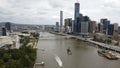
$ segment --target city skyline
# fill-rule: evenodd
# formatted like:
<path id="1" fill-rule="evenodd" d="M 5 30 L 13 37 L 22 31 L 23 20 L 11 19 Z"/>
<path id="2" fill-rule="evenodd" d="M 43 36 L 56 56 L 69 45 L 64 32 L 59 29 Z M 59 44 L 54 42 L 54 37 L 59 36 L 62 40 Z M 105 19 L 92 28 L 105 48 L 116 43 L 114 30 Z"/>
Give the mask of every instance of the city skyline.
<path id="1" fill-rule="evenodd" d="M 73 0 L 68 1 L 66 0 L 58 0 L 60 1 L 54 0 L 35 0 L 37 1 L 31 0 L 24 0 L 26 1 L 22 0 L 18 1 L 14 0 L 0 0 L 0 11 L 1 9 L 0 13 L 1 17 L 0 18 L 0 22 L 5 22 L 7 21 L 15 23 L 26 24 L 55 24 L 56 21 L 59 21 L 59 12 L 61 9 L 64 13 L 64 19 L 67 18 L 73 18 L 74 20 L 74 3 L 78 1 L 76 0 L 77 1 Z M 100 19 L 103 18 L 108 18 L 111 22 L 112 23 L 119 23 L 120 26 L 120 22 L 119 15 L 118 16 L 120 9 L 119 4 L 120 4 L 119 0 L 96 0 L 98 1 L 94 0 L 91 1 L 87 0 L 79 0 L 80 6 L 80 12 L 84 15 L 85 15 L 89 16 L 91 20 L 96 20 L 94 21 L 100 22 Z"/>

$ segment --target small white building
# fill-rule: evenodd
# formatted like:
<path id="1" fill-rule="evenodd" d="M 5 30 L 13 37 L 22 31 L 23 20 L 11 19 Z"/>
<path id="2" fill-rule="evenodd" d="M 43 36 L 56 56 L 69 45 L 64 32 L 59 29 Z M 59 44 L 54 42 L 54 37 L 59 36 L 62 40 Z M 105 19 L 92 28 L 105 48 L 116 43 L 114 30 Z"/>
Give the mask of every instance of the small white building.
<path id="1" fill-rule="evenodd" d="M 13 45 L 12 38 L 7 36 L 0 36 L 0 49 L 2 47 L 6 47 L 6 45 Z"/>
<path id="2" fill-rule="evenodd" d="M 17 48 L 17 50 L 20 46 L 19 40 L 19 36 L 18 35 L 15 35 L 11 36 L 0 36 L 0 48 L 7 48 L 8 46 L 6 45 L 10 45 L 10 48 Z"/>

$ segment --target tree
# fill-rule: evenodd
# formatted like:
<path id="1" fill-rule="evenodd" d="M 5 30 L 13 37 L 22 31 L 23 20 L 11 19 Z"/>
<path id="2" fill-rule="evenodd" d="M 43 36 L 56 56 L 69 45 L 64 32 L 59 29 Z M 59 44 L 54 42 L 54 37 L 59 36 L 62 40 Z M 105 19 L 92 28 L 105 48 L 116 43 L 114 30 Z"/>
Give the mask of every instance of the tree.
<path id="1" fill-rule="evenodd" d="M 6 53 L 3 55 L 3 58 L 4 62 L 8 62 L 11 57 L 10 58 L 10 54 Z"/>
<path id="2" fill-rule="evenodd" d="M 15 62 L 16 63 L 14 60 L 10 59 L 9 62 L 6 63 L 5 68 L 16 68 Z"/>
<path id="3" fill-rule="evenodd" d="M 28 68 L 32 67 L 32 62 L 29 57 L 28 55 L 24 55 L 20 60 L 20 61 L 24 67 L 28 67 Z"/>
<path id="4" fill-rule="evenodd" d="M 6 51 L 4 49 L 0 49 L 0 57 L 1 59 Z"/>
<path id="5" fill-rule="evenodd" d="M 2 67 L 4 63 L 2 59 L 0 59 L 0 66 Z"/>

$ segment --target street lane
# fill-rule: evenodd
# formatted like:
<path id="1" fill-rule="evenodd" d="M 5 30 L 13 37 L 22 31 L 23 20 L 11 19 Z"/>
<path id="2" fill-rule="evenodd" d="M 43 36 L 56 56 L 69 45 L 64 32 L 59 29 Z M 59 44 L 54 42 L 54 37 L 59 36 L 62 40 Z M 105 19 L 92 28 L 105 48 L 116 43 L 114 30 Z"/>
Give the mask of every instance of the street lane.
<path id="1" fill-rule="evenodd" d="M 36 62 L 39 63 L 43 61 L 45 62 L 45 66 L 44 67 L 38 66 L 35 67 L 38 68 L 62 68 L 60 67 L 65 68 L 119 68 L 120 66 L 120 60 L 114 61 L 114 60 L 112 61 L 98 55 L 97 52 L 97 48 L 90 46 L 88 46 L 92 44 L 82 42 L 75 40 L 65 39 L 64 40 L 65 36 L 58 36 L 45 32 L 41 32 L 40 35 L 40 39 L 38 43 L 37 58 Z M 71 48 L 72 54 L 73 55 L 68 55 L 66 49 L 70 47 Z M 56 59 L 57 56 L 57 61 Z"/>

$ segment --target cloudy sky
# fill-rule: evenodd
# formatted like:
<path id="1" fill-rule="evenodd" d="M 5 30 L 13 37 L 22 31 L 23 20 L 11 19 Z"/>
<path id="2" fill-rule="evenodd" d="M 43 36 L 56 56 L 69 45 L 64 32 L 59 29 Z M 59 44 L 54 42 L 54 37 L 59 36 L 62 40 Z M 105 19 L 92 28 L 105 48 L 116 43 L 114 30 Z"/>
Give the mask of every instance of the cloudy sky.
<path id="1" fill-rule="evenodd" d="M 0 22 L 2 22 L 9 21 L 14 23 L 29 24 L 55 24 L 56 21 L 59 21 L 59 11 L 62 10 L 64 11 L 64 18 L 75 18 L 73 17 L 74 15 L 74 3 L 78 0 L 0 0 Z M 119 23 L 120 26 L 120 1 L 118 0 L 79 0 L 79 1 L 81 5 L 80 6 L 80 11 L 83 15 L 87 15 L 92 19 L 90 20 L 94 20 L 98 22 L 99 22 L 100 18 L 108 18 L 113 23 Z"/>

